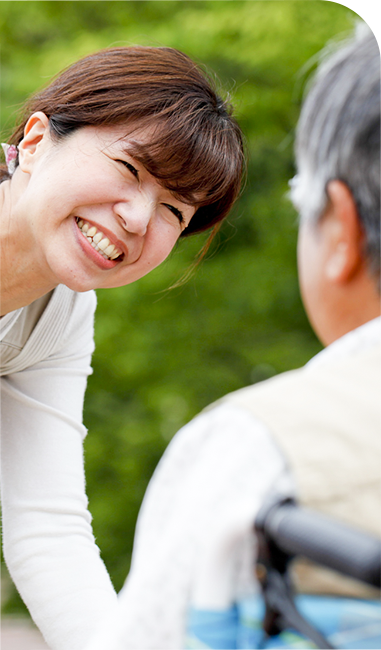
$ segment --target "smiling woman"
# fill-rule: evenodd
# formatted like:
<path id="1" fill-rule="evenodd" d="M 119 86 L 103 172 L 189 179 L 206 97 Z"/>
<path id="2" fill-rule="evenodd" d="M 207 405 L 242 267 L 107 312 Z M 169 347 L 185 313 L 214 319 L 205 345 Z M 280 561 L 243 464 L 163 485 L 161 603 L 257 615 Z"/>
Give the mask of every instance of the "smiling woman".
<path id="1" fill-rule="evenodd" d="M 8 244 L 5 249 L 10 258 L 7 270 L 16 259 L 25 241 L 24 260 L 30 256 L 29 275 L 33 260 L 38 261 L 36 291 L 40 281 L 45 281 L 45 293 L 58 284 L 63 284 L 76 291 L 122 286 L 137 280 L 162 262 L 168 255 L 195 213 L 196 207 L 183 201 L 160 182 L 137 160 L 127 153 L 129 148 L 141 146 L 148 140 L 146 127 L 125 137 L 125 126 L 103 127 L 84 126 L 57 141 L 52 138 L 49 119 L 44 112 L 33 112 L 25 127 L 25 134 L 18 147 L 18 166 L 12 180 L 12 191 L 18 197 L 8 229 Z M 19 298 L 24 305 L 23 289 L 25 285 L 22 277 L 17 280 L 19 291 L 13 293 L 13 299 Z M 12 230 L 19 233 L 12 246 L 10 239 Z M 16 263 L 11 275 L 14 283 L 19 267 Z M 31 240 L 37 245 L 30 248 Z M 85 223 L 79 228 L 80 220 Z M 93 235 L 99 239 L 94 242 Z M 12 308 L 20 306 L 17 302 Z"/>
<path id="2" fill-rule="evenodd" d="M 166 258 L 179 238 L 215 226 L 227 215 L 239 192 L 243 163 L 243 148 L 240 130 L 231 115 L 231 107 L 216 94 L 209 80 L 185 54 L 169 48 L 130 47 L 104 50 L 77 62 L 27 102 L 19 124 L 5 149 L 8 166 L 0 166 L 1 324 L 2 480 L 4 551 L 11 576 L 52 650 L 78 650 L 86 644 L 99 617 L 116 608 L 116 596 L 93 539 L 84 484 L 82 441 L 87 432 L 82 425 L 83 400 L 93 347 L 94 288 L 124 286 L 144 276 Z"/>

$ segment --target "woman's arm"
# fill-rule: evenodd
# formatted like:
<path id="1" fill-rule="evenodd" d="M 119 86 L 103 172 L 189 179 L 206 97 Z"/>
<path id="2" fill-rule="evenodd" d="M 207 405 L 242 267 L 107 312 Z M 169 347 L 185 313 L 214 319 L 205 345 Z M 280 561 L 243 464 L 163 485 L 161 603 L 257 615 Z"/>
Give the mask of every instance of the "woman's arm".
<path id="1" fill-rule="evenodd" d="M 64 341 L 51 356 L 22 371 L 2 378 L 2 491 L 4 555 L 12 577 L 34 620 L 42 632 L 52 650 L 78 650 L 84 646 L 100 617 L 115 606 L 116 596 L 93 537 L 85 490 L 82 443 L 87 431 L 82 424 L 82 409 L 93 344 L 92 340 L 94 301 L 92 294 L 79 294 L 77 298 Z"/>

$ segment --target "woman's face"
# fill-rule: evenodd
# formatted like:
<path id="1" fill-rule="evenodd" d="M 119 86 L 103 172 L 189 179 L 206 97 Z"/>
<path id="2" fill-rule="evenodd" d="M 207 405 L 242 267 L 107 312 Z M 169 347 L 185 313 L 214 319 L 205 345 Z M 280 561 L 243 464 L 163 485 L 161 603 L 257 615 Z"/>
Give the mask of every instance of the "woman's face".
<path id="1" fill-rule="evenodd" d="M 83 127 L 58 143 L 52 143 L 47 122 L 39 117 L 44 115 L 38 112 L 19 148 L 20 171 L 15 172 L 22 178 L 15 208 L 18 224 L 22 225 L 19 235 L 23 239 L 27 237 L 40 267 L 57 284 L 61 283 L 77 291 L 126 285 L 140 278 L 164 261 L 172 249 L 182 231 L 189 223 L 195 211 L 194 207 L 179 201 L 136 161 L 128 153 L 128 137 L 124 137 L 125 131 L 118 127 Z M 145 130 L 133 134 L 134 141 L 144 142 Z"/>

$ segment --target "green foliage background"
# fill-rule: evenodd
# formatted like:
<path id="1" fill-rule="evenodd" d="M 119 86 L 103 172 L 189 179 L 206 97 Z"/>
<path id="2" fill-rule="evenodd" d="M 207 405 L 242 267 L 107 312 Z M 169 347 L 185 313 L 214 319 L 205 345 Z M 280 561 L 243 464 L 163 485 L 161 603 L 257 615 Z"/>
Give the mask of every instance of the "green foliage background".
<path id="1" fill-rule="evenodd" d="M 166 263 L 139 282 L 123 288 L 99 291 L 96 321 L 96 350 L 85 405 L 85 422 L 89 430 L 85 450 L 87 486 L 96 538 L 116 589 L 120 589 L 128 571 L 137 514 L 147 484 L 162 453 L 175 432 L 205 406 L 225 393 L 303 364 L 321 348 L 305 317 L 298 291 L 295 251 L 297 233 L 295 212 L 287 200 L 288 179 L 294 174 L 292 145 L 307 70 L 312 69 L 319 51 L 328 40 L 348 34 L 357 16 L 337 3 L 317 0 L 133 1 L 32 1 L 4 1 L 0 3 L 1 64 L 1 126 L 4 141 L 14 122 L 15 112 L 27 95 L 48 82 L 54 74 L 80 57 L 103 47 L 134 44 L 171 46 L 180 49 L 215 72 L 224 90 L 232 93 L 237 116 L 245 133 L 249 157 L 246 186 L 236 207 L 216 239 L 209 254 L 192 279 L 180 288 L 167 290 L 188 269 L 205 239 L 204 235 L 181 241 Z M 6 612 L 17 611 L 23 606 L 13 592 L 5 604 Z"/>

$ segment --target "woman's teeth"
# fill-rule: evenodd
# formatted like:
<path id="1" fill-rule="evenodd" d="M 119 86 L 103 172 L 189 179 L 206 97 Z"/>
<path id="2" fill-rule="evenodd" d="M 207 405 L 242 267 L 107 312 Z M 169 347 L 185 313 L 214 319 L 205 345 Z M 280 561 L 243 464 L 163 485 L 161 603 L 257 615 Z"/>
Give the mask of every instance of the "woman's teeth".
<path id="1" fill-rule="evenodd" d="M 102 232 L 98 231 L 96 227 L 92 226 L 82 219 L 76 218 L 77 225 L 83 235 L 89 242 L 95 250 L 101 254 L 105 259 L 114 260 L 123 253 L 113 244 L 111 244 L 108 238 L 104 236 Z"/>

